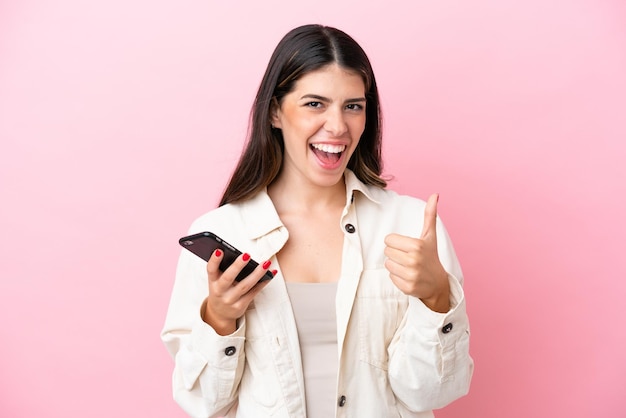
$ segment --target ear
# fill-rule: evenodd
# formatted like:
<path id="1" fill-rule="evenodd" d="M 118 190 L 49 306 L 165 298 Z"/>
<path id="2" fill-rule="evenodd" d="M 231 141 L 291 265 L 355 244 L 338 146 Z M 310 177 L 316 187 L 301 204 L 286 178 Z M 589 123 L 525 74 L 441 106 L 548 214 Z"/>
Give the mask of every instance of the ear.
<path id="1" fill-rule="evenodd" d="M 282 126 L 279 115 L 280 115 L 280 107 L 276 98 L 277 97 L 273 97 L 271 101 L 270 108 L 270 122 L 273 128 L 277 128 L 281 129 L 283 127 Z"/>

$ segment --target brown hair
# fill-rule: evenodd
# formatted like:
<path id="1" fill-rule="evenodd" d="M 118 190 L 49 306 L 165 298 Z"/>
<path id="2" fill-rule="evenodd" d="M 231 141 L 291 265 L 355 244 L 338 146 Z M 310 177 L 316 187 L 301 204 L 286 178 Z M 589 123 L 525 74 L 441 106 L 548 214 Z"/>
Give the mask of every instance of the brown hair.
<path id="1" fill-rule="evenodd" d="M 270 124 L 273 99 L 280 105 L 285 95 L 292 91 L 297 80 L 306 74 L 333 63 L 359 74 L 363 77 L 366 90 L 366 125 L 358 145 L 350 159 L 348 166 L 363 183 L 385 188 L 386 183 L 380 176 L 382 168 L 381 147 L 381 113 L 378 93 L 374 74 L 367 55 L 355 40 L 345 33 L 337 29 L 320 25 L 305 25 L 292 30 L 283 37 L 272 54 L 255 99 L 251 112 L 248 139 L 241 156 L 222 197 L 220 205 L 249 199 L 271 183 L 278 175 L 282 166 L 284 144 L 281 130 L 272 128 Z"/>

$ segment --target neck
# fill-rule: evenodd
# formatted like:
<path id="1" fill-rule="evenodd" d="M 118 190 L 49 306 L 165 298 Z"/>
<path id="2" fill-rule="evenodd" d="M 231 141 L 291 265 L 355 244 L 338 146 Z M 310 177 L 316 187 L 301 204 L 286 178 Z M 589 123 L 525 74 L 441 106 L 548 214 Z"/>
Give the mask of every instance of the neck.
<path id="1" fill-rule="evenodd" d="M 327 210 L 330 208 L 342 207 L 345 205 L 346 195 L 345 182 L 343 177 L 335 184 L 331 186 L 321 186 L 308 184 L 302 184 L 301 180 L 291 175 L 289 178 L 282 177 L 275 180 L 268 188 L 268 193 L 279 213 L 292 211 L 305 212 L 320 210 Z"/>

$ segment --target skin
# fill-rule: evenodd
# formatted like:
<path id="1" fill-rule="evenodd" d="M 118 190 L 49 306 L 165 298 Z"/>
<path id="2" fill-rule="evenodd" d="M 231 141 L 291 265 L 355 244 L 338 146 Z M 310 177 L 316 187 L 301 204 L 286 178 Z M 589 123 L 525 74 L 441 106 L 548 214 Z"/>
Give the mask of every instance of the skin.
<path id="1" fill-rule="evenodd" d="M 424 223 L 420 238 L 414 238 L 397 234 L 390 234 L 386 236 L 385 241 L 386 246 L 385 251 L 387 258 L 385 266 L 390 273 L 390 278 L 403 293 L 419 298 L 432 310 L 442 313 L 448 312 L 450 308 L 449 300 L 450 292 L 448 276 L 439 259 L 437 249 L 436 221 L 437 215 L 438 194 L 434 194 L 429 197 L 424 213 Z"/>
<path id="2" fill-rule="evenodd" d="M 268 188 L 268 192 L 281 219 L 289 231 L 289 240 L 277 255 L 284 280 L 315 283 L 336 281 L 340 275 L 343 232 L 338 227 L 346 197 L 343 175 L 350 157 L 356 148 L 365 127 L 365 87 L 362 78 L 357 74 L 333 64 L 310 73 L 298 80 L 293 91 L 285 96 L 281 104 L 273 103 L 270 122 L 283 133 L 285 149 L 282 170 L 277 178 Z M 447 275 L 438 258 L 436 230 L 437 206 L 438 194 L 429 198 L 425 211 L 423 231 L 419 239 L 390 233 L 385 239 L 386 267 L 394 284 L 404 293 L 420 298 L 430 309 L 440 312 L 449 311 L 449 287 Z M 270 281 L 256 284 L 270 266 L 264 262 L 244 280 L 237 282 L 233 279 L 247 263 L 243 254 L 222 274 L 218 268 L 222 254 L 214 254 L 207 263 L 209 294 L 203 308 L 203 320 L 210 325 L 222 336 L 235 332 L 237 319 L 243 316 L 248 306 L 254 298 Z M 338 161 L 330 163 L 317 157 L 314 146 L 344 147 Z"/>
<path id="3" fill-rule="evenodd" d="M 285 155 L 280 176 L 268 187 L 268 192 L 281 219 L 289 231 L 289 240 L 277 255 L 284 280 L 315 283 L 337 281 L 341 270 L 341 258 L 343 243 L 343 233 L 338 227 L 342 211 L 346 201 L 343 174 L 365 128 L 366 114 L 365 86 L 361 76 L 343 69 L 336 65 L 332 65 L 306 75 L 297 82 L 293 91 L 286 95 L 280 105 L 276 104 L 272 111 L 272 123 L 283 132 Z M 330 167 L 315 154 L 314 146 L 345 147 L 339 160 Z"/>
<path id="4" fill-rule="evenodd" d="M 282 130 L 285 148 L 283 163 L 280 175 L 274 182 L 273 186 L 293 188 L 303 187 L 317 194 L 341 193 L 345 195 L 345 189 L 341 181 L 350 156 L 354 151 L 365 128 L 366 117 L 365 112 L 365 87 L 362 79 L 359 75 L 345 70 L 336 65 L 331 65 L 303 76 L 296 84 L 293 91 L 286 95 L 280 105 L 275 103 L 272 110 L 272 124 Z M 322 166 L 310 146 L 323 145 L 346 146 L 340 165 L 332 168 Z"/>

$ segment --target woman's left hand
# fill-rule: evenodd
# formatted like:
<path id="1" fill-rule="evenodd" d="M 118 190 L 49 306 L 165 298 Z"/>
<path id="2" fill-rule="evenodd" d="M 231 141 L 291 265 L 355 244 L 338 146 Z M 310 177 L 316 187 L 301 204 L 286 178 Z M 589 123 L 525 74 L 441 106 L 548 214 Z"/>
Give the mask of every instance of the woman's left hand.
<path id="1" fill-rule="evenodd" d="M 424 225 L 420 238 L 414 238 L 397 234 L 389 234 L 385 239 L 386 248 L 384 252 L 387 257 L 385 264 L 386 269 L 390 272 L 390 277 L 393 282 L 403 293 L 419 298 L 432 310 L 443 313 L 448 312 L 450 305 L 449 299 L 450 291 L 447 273 L 443 267 L 438 257 L 436 227 L 438 194 L 432 194 L 428 200 L 424 212 Z"/>

